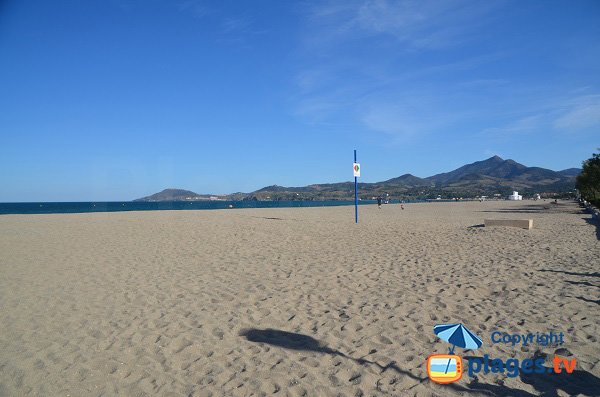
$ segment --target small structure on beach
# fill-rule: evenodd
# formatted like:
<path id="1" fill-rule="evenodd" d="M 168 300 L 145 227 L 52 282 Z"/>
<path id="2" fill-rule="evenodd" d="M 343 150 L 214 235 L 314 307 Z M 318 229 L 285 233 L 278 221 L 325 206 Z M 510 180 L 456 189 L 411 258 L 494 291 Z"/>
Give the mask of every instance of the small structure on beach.
<path id="1" fill-rule="evenodd" d="M 513 191 L 513 194 L 508 196 L 508 200 L 522 200 L 522 196 L 518 194 L 518 192 L 517 191 Z"/>

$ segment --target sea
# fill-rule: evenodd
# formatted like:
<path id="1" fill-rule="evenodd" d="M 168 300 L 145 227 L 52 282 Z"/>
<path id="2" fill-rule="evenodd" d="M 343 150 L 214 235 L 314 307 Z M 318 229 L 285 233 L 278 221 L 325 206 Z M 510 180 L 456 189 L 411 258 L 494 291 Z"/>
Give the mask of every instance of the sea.
<path id="1" fill-rule="evenodd" d="M 330 200 L 326 201 L 181 201 L 147 202 L 128 201 L 124 202 L 42 202 L 12 203 L 0 203 L 0 215 L 11 214 L 53 214 L 76 213 L 105 212 L 140 211 L 179 210 L 210 210 L 244 208 L 283 208 L 306 207 L 320 207 L 354 205 L 354 201 Z M 358 205 L 373 204 L 374 200 L 361 200 Z"/>

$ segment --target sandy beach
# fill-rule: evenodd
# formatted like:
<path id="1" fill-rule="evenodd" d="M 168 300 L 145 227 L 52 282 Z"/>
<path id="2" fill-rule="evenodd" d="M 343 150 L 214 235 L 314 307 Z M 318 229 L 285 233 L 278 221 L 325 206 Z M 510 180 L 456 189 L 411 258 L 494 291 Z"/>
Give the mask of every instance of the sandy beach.
<path id="1" fill-rule="evenodd" d="M 482 395 L 539 396 L 600 395 L 600 244 L 593 220 L 573 202 L 502 202 L 482 202 L 410 204 L 360 207 L 360 224 L 354 225 L 353 207 L 195 211 L 168 211 L 42 215 L 8 215 L 0 217 L 0 396 L 421 396 Z M 425 364 L 428 355 L 447 352 L 449 346 L 433 333 L 435 323 L 463 323 L 484 341 L 477 351 L 456 350 L 463 358 L 488 356 L 501 359 L 542 357 L 549 369 L 555 354 L 577 360 L 574 372 L 533 374 L 508 377 L 502 373 L 467 375 L 452 385 L 438 385 L 428 378 Z M 513 345 L 490 341 L 494 330 L 511 334 L 544 333 L 552 330 L 564 333 L 564 345 Z M 533 218 L 533 230 L 482 227 L 484 218 Z"/>

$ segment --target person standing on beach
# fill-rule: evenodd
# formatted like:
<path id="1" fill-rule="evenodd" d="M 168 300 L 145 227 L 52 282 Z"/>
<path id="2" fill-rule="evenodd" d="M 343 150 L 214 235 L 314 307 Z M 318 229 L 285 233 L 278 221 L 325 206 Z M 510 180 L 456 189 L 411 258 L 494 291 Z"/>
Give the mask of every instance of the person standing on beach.
<path id="1" fill-rule="evenodd" d="M 380 196 L 378 196 L 377 199 L 378 208 L 381 209 L 382 201 L 382 197 Z"/>

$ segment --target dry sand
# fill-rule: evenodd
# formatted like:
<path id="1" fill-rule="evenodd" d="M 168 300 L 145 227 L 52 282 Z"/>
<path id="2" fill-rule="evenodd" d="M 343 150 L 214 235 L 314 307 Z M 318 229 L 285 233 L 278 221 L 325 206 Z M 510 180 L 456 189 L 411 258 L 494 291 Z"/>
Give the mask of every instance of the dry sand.
<path id="1" fill-rule="evenodd" d="M 596 226 L 574 203 L 524 202 L 406 204 L 403 212 L 398 205 L 361 207 L 360 225 L 353 224 L 353 207 L 37 215 L 8 215 L 0 217 L 0 395 L 87 396 L 111 395 L 218 396 L 404 396 L 493 395 L 532 396 L 598 395 L 600 391 L 600 345 L 597 338 L 600 327 L 600 247 Z M 522 359 L 547 353 L 547 368 L 558 346 L 521 348 L 490 343 L 492 330 L 523 333 L 554 330 L 566 333 L 562 353 L 578 359 L 574 374 L 544 374 L 509 378 L 502 374 L 479 374 L 476 381 L 466 374 L 455 385 L 438 385 L 428 380 L 424 361 L 431 353 L 445 353 L 449 345 L 435 337 L 432 326 L 448 322 L 462 322 L 483 339 L 483 346 L 475 352 L 456 348 L 459 355 Z M 476 227 L 486 218 L 534 218 L 533 230 Z"/>

